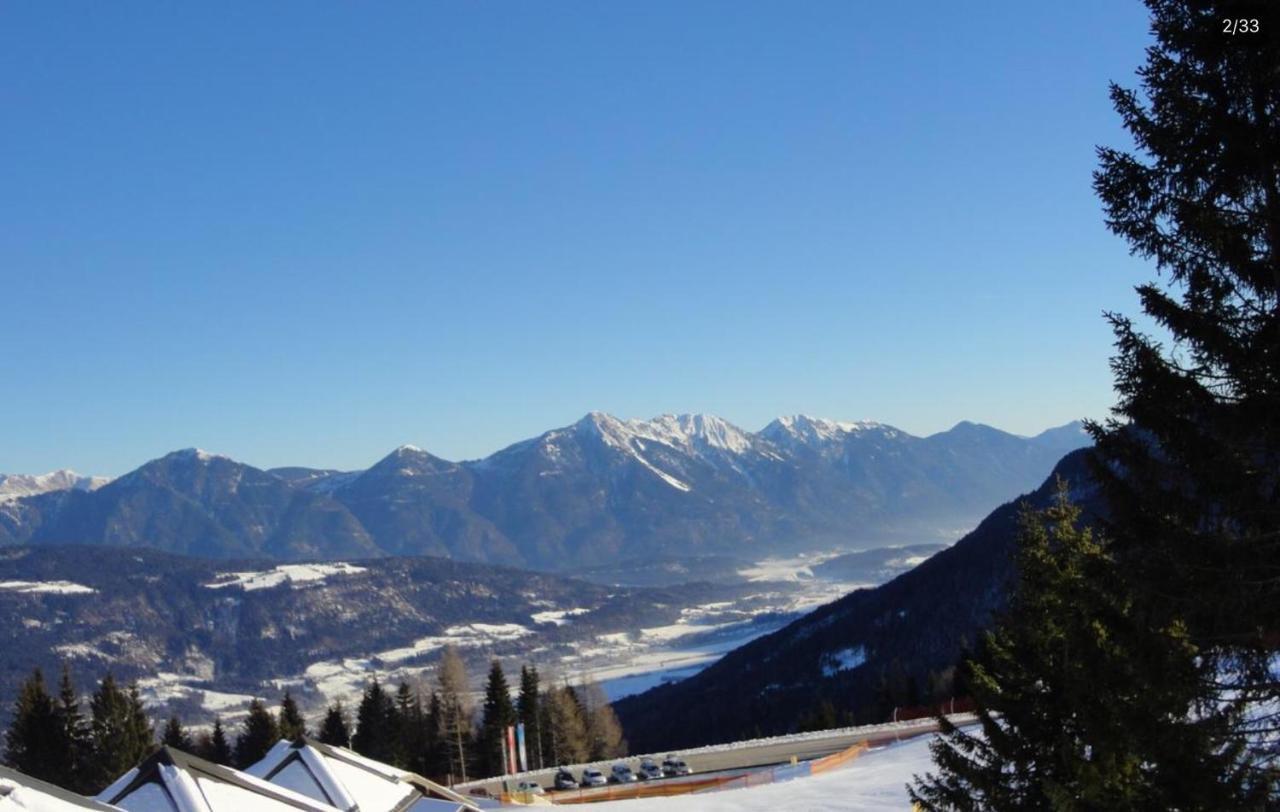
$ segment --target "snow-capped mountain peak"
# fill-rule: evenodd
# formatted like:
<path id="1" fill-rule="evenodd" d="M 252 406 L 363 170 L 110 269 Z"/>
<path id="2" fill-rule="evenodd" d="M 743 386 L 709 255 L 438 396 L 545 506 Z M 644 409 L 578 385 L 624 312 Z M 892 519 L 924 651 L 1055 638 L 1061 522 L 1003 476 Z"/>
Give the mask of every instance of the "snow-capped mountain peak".
<path id="1" fill-rule="evenodd" d="M 54 491 L 71 490 L 93 491 L 112 480 L 106 477 L 83 476 L 69 469 L 62 469 L 48 473 L 38 475 L 0 474 L 0 502 L 3 502 Z"/>
<path id="2" fill-rule="evenodd" d="M 193 447 L 172 452 L 165 456 L 175 459 L 191 460 L 201 462 L 208 462 L 214 460 L 228 460 L 232 459 L 224 455 L 212 453 L 200 448 Z"/>
<path id="3" fill-rule="evenodd" d="M 789 445 L 797 442 L 807 445 L 818 447 L 840 442 L 850 435 L 871 431 L 891 432 L 896 431 L 880 423 L 868 420 L 854 421 L 839 421 L 800 414 L 791 416 L 780 416 L 762 430 L 761 435 L 772 442 L 785 445 Z"/>
<path id="4" fill-rule="evenodd" d="M 594 434 L 615 448 L 634 450 L 636 441 L 661 443 L 686 452 L 694 452 L 700 449 L 716 449 L 737 454 L 743 453 L 751 448 L 751 436 L 722 418 L 704 414 L 664 414 L 649 420 L 631 419 L 624 420 L 602 412 L 591 412 L 574 426 L 580 430 Z"/>

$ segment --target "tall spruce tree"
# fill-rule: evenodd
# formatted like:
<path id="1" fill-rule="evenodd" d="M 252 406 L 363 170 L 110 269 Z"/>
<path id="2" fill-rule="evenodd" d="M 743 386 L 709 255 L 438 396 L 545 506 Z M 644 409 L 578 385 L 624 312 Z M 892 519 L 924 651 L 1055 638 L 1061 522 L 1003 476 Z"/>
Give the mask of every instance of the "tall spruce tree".
<path id="1" fill-rule="evenodd" d="M 57 712 L 62 731 L 59 760 L 65 765 L 63 780 L 59 782 L 62 787 L 78 792 L 89 792 L 93 788 L 88 779 L 91 766 L 92 749 L 89 726 L 81 710 L 79 696 L 74 686 L 69 667 L 64 662 L 60 679 Z"/>
<path id="2" fill-rule="evenodd" d="M 510 697 L 510 689 L 499 661 L 494 659 L 487 680 L 479 742 L 479 757 L 481 773 L 486 776 L 502 775 L 508 772 L 505 756 L 505 743 L 507 739 L 507 728 L 516 722 L 517 716 Z"/>
<path id="3" fill-rule="evenodd" d="M 255 698 L 251 701 L 248 714 L 243 724 L 242 729 L 236 740 L 234 751 L 234 761 L 237 768 L 244 769 L 261 760 L 280 738 L 278 725 L 275 718 L 260 699 Z"/>
<path id="4" fill-rule="evenodd" d="M 319 740 L 326 744 L 343 747 L 350 747 L 351 742 L 350 729 L 346 711 L 340 700 L 337 700 L 328 708 L 319 733 Z"/>
<path id="5" fill-rule="evenodd" d="M 1178 625 L 1154 633 L 1138 613 L 1108 548 L 1090 529 L 1079 527 L 1080 510 L 1069 502 L 1066 487 L 1060 482 L 1057 504 L 1043 512 L 1023 515 L 1017 559 L 1019 579 L 1003 617 L 986 638 L 981 655 L 968 662 L 967 682 L 977 703 L 982 732 L 963 731 L 941 717 L 942 736 L 931 745 L 938 772 L 917 780 L 911 795 L 924 809 L 995 810 L 1036 809 L 1231 809 L 1238 801 L 1231 790 L 1224 791 L 1215 777 L 1232 771 L 1236 752 L 1200 746 L 1186 751 L 1187 742 L 1213 742 L 1219 720 L 1213 717 L 1191 718 L 1184 712 L 1199 687 L 1185 627 Z"/>
<path id="6" fill-rule="evenodd" d="M 357 711 L 356 729 L 352 739 L 352 749 L 369 758 L 386 763 L 391 763 L 395 756 L 395 737 L 393 728 L 395 724 L 395 710 L 393 702 L 381 684 L 374 678 L 366 688 Z"/>
<path id="7" fill-rule="evenodd" d="M 517 702 L 517 710 L 519 722 L 524 725 L 530 766 L 534 769 L 542 769 L 544 765 L 542 757 L 542 747 L 539 676 L 537 669 L 531 665 L 523 665 L 521 671 L 520 690 Z"/>
<path id="8" fill-rule="evenodd" d="M 444 715 L 443 706 L 438 692 L 433 690 L 427 703 L 425 723 L 425 747 L 423 757 L 423 768 L 421 774 L 438 779 L 445 777 L 449 773 L 448 756 L 446 750 L 447 740 L 443 731 Z"/>
<path id="9" fill-rule="evenodd" d="M 213 728 L 207 739 L 202 736 L 196 753 L 210 762 L 225 766 L 231 766 L 234 759 L 234 753 L 223 726 L 220 717 L 215 717 Z"/>
<path id="10" fill-rule="evenodd" d="M 5 762 L 19 771 L 38 779 L 59 783 L 63 781 L 72 765 L 66 761 L 65 735 L 57 704 L 47 689 L 42 671 L 38 667 L 21 686 L 13 710 L 13 719 L 6 735 Z"/>
<path id="11" fill-rule="evenodd" d="M 1193 712 L 1229 715 L 1233 731 L 1223 749 L 1246 740 L 1259 791 L 1276 796 L 1273 741 L 1280 730 L 1280 677 L 1274 665 L 1280 642 L 1280 332 L 1280 41 L 1275 4 L 1195 0 L 1147 0 L 1155 40 L 1139 73 L 1140 91 L 1112 86 L 1112 100 L 1136 146 L 1135 153 L 1102 148 L 1095 183 L 1111 229 L 1130 243 L 1132 252 L 1153 261 L 1163 280 L 1138 287 L 1142 310 L 1165 334 L 1147 336 L 1127 317 L 1109 314 L 1118 341 L 1113 367 L 1118 395 L 1115 419 L 1091 427 L 1098 449 L 1097 474 L 1112 512 L 1106 528 L 1140 601 L 1156 622 L 1185 621 L 1205 689 Z M 1260 34 L 1223 35 L 1223 18 L 1259 18 Z"/>
<path id="12" fill-rule="evenodd" d="M 296 702 L 287 688 L 282 699 L 278 720 L 279 738 L 290 741 L 294 741 L 307 735 L 307 727 Z"/>
<path id="13" fill-rule="evenodd" d="M 90 703 L 91 715 L 92 765 L 86 772 L 86 779 L 96 792 L 131 768 L 153 751 L 155 747 L 154 732 L 146 716 L 135 683 L 126 690 L 121 688 L 109 671 L 91 698 Z"/>
<path id="14" fill-rule="evenodd" d="M 398 687 L 394 701 L 396 722 L 394 729 L 396 739 L 395 744 L 396 764 L 415 773 L 425 775 L 428 768 L 427 748 L 429 735 L 427 718 L 418 691 L 403 680 Z"/>

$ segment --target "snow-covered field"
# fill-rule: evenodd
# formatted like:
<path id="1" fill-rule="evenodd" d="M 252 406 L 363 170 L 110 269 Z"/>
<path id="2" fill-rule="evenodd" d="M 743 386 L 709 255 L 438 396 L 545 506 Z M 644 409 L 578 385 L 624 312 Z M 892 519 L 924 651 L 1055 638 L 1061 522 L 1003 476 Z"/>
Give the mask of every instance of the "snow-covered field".
<path id="1" fill-rule="evenodd" d="M 800 812 L 900 812 L 911 808 L 906 786 L 915 774 L 924 774 L 932 768 L 928 746 L 934 736 L 924 735 L 901 742 L 873 749 L 844 767 L 823 774 L 757 787 L 672 797 L 607 802 L 591 805 L 594 810 L 622 812 L 776 812 L 783 809 Z"/>
<path id="2" fill-rule="evenodd" d="M 247 591 L 274 587 L 287 582 L 293 587 L 310 582 L 322 582 L 332 575 L 351 575 L 367 572 L 366 568 L 342 562 L 318 564 L 299 564 L 281 565 L 266 571 L 222 573 L 217 576 L 219 580 L 203 586 L 210 589 L 237 587 Z"/>
<path id="3" fill-rule="evenodd" d="M 27 594 L 47 594 L 76 595 L 91 594 L 97 591 L 87 586 L 68 581 L 51 581 L 35 582 L 14 580 L 12 581 L 0 581 L 0 591 L 9 591 Z"/>

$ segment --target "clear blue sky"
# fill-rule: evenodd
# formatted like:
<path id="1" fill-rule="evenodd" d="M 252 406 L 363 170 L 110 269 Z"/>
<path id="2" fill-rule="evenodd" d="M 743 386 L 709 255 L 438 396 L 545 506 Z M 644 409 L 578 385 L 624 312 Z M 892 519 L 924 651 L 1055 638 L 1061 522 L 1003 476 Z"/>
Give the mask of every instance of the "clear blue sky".
<path id="1" fill-rule="evenodd" d="M 785 412 L 880 420 L 923 434 L 969 418 L 1026 434 L 1082 416 L 1104 416 L 1112 401 L 1104 309 L 1137 310 L 1132 286 L 1154 275 L 1105 229 L 1089 184 L 1096 143 L 1127 144 L 1106 96 L 1108 79 L 1131 84 L 1147 40 L 1145 9 L 1135 0 L 1050 2 L 707 2 L 95 3 L 4 3 L 0 19 L 0 471 L 120 473 L 176 447 L 199 446 L 259 465 L 365 466 L 403 442 L 452 458 L 473 458 L 596 409 L 634 417 L 685 411 L 715 412 L 750 430 Z"/>

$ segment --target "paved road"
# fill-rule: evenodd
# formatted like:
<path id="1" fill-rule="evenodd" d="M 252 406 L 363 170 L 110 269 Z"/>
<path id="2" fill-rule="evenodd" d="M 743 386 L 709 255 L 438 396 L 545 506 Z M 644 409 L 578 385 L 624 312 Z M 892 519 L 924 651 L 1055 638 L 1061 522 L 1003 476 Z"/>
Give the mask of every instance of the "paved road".
<path id="1" fill-rule="evenodd" d="M 815 759 L 843 750 L 854 744 L 864 741 L 876 742 L 910 737 L 937 730 L 936 720 L 928 718 L 909 722 L 838 729 L 815 734 L 803 734 L 744 742 L 731 748 L 724 748 L 715 746 L 679 751 L 696 776 L 700 775 L 787 763 L 794 757 L 799 761 Z M 556 769 L 526 773 L 506 778 L 507 787 L 513 791 L 520 780 L 533 780 L 548 788 L 553 786 Z M 607 776 L 612 763 L 625 762 L 635 768 L 642 756 L 632 756 L 628 758 L 590 764 L 572 765 L 568 768 L 576 776 L 580 776 L 583 769 L 589 766 L 597 767 Z M 489 779 L 456 786 L 456 790 L 465 794 L 475 787 L 482 787 L 495 796 L 503 791 L 503 779 Z M 949 718 L 958 725 L 974 721 L 972 714 L 956 714 Z M 650 754 L 660 764 L 666 753 Z"/>

